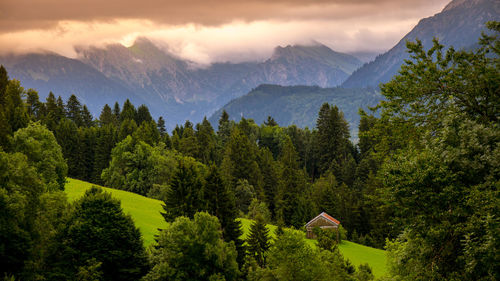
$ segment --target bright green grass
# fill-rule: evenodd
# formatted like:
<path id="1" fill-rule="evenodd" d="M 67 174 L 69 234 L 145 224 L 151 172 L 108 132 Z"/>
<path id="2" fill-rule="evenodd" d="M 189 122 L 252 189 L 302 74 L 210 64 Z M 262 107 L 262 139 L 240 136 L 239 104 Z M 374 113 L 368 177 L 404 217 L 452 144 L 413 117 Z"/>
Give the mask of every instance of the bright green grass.
<path id="1" fill-rule="evenodd" d="M 136 225 L 140 230 L 143 236 L 146 245 L 150 245 L 154 240 L 154 235 L 158 234 L 157 228 L 165 228 L 167 224 L 160 213 L 161 210 L 162 212 L 161 201 L 138 195 L 133 193 L 115 189 L 102 187 L 107 192 L 111 193 L 113 197 L 121 200 L 121 205 L 125 213 L 130 214 Z M 94 185 L 87 182 L 69 178 L 65 188 L 69 201 L 75 200 L 81 197 L 87 189 L 91 188 Z"/>
<path id="2" fill-rule="evenodd" d="M 372 269 L 375 277 L 380 277 L 386 274 L 386 256 L 384 250 L 377 249 L 358 244 L 344 240 L 339 244 L 339 249 L 343 256 L 351 261 L 351 263 L 357 266 L 361 264 L 368 263 Z M 250 225 L 251 225 L 253 221 L 248 219 L 240 218 L 242 225 L 243 232 L 242 239 L 246 238 L 249 234 Z M 272 238 L 276 237 L 275 236 L 275 231 L 278 227 L 274 225 L 267 225 L 267 227 Z M 316 247 L 316 240 L 310 239 L 306 239 L 304 234 L 304 238 L 311 247 Z"/>
<path id="3" fill-rule="evenodd" d="M 131 215 L 136 225 L 140 230 L 143 236 L 146 247 L 154 242 L 154 237 L 158 232 L 157 228 L 165 228 L 167 225 L 160 213 L 162 210 L 161 201 L 141 196 L 133 193 L 115 189 L 102 187 L 106 191 L 111 193 L 113 197 L 121 200 L 121 204 L 124 212 Z M 386 262 L 385 251 L 368 247 L 347 241 L 342 241 L 339 248 L 344 257 L 349 259 L 354 265 L 358 266 L 363 263 L 368 263 L 372 268 L 375 277 L 382 277 L 386 272 Z M 74 201 L 82 196 L 86 190 L 90 188 L 94 184 L 74 179 L 69 178 L 65 190 L 70 201 Z M 243 232 L 242 239 L 244 239 L 248 236 L 250 227 L 252 220 L 241 218 L 242 228 Z M 271 236 L 274 237 L 277 226 L 273 225 L 267 225 L 270 231 Z M 316 247 L 316 241 L 311 239 L 306 239 L 307 243 L 313 247 Z"/>

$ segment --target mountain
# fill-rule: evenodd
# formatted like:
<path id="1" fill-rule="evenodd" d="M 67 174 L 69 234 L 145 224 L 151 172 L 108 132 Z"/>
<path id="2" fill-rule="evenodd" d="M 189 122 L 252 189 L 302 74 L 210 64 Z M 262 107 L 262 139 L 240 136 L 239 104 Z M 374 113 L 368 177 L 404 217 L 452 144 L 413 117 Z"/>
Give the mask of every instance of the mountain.
<path id="1" fill-rule="evenodd" d="M 367 107 L 376 105 L 382 98 L 378 91 L 369 88 L 359 89 L 331 88 L 323 88 L 316 86 L 290 86 L 268 85 L 260 85 L 247 94 L 230 102 L 212 115 L 208 120 L 215 126 L 216 126 L 223 110 L 226 110 L 232 120 L 238 121 L 241 117 L 254 119 L 257 124 L 261 124 L 266 120 L 268 116 L 272 116 L 280 126 L 288 126 L 294 124 L 300 127 L 305 127 L 314 128 L 320 107 L 325 102 L 338 106 L 339 109 L 344 112 L 344 116 L 349 124 L 352 136 L 356 139 L 358 129 L 359 117 L 358 112 L 359 108 L 367 109 Z"/>
<path id="2" fill-rule="evenodd" d="M 432 38 L 437 37 L 443 46 L 453 46 L 457 49 L 466 48 L 466 49 L 475 47 L 482 31 L 486 31 L 485 22 L 493 20 L 500 20 L 500 1 L 496 0 L 453 0 L 439 13 L 431 17 L 423 19 L 395 46 L 387 52 L 379 56 L 372 62 L 366 64 L 351 75 L 341 86 L 351 88 L 371 86 L 372 87 L 378 87 L 380 83 L 388 82 L 399 70 L 405 59 L 409 58 L 406 47 L 406 41 L 413 41 L 417 38 L 421 40 L 425 48 L 428 49 L 432 46 Z"/>
<path id="3" fill-rule="evenodd" d="M 200 66 L 176 56 L 145 38 L 139 38 L 130 48 L 116 43 L 102 48 L 93 47 L 76 49 L 78 55 L 76 59 L 69 58 L 53 53 L 42 53 L 4 56 L 0 57 L 0 63 L 5 65 L 11 78 L 19 79 L 24 87 L 37 89 L 42 99 L 46 97 L 50 91 L 62 96 L 65 100 L 72 94 L 76 94 L 89 108 L 96 117 L 105 103 L 112 104 L 116 101 L 123 102 L 127 97 L 136 104 L 147 104 L 154 117 L 165 116 L 169 128 L 188 119 L 196 122 L 209 115 L 229 101 L 247 93 L 253 88 L 263 83 L 290 85 L 302 84 L 307 85 L 336 86 L 343 82 L 362 62 L 352 56 L 336 52 L 325 46 L 318 43 L 308 46 L 295 46 L 277 47 L 270 58 L 262 62 L 226 63 L 216 63 L 206 66 Z"/>
<path id="4" fill-rule="evenodd" d="M 108 78 L 100 72 L 78 60 L 72 59 L 53 53 L 37 53 L 39 54 L 13 55 L 0 57 L 0 63 L 4 65 L 8 71 L 10 78 L 14 78 L 20 80 L 23 87 L 36 89 L 43 100 L 51 90 L 56 95 L 61 95 L 66 101 L 72 93 L 77 95 L 82 103 L 86 104 L 93 113 L 99 113 L 105 103 L 112 104 L 116 101 L 121 102 L 128 98 L 134 103 L 139 104 L 146 102 L 143 98 L 121 84 L 113 81 Z"/>

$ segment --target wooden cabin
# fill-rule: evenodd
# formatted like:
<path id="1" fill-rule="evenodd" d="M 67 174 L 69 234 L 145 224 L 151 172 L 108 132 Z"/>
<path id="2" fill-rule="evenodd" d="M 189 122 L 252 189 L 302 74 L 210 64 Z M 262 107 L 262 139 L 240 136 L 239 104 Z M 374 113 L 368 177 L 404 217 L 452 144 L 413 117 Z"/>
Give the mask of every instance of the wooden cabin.
<path id="1" fill-rule="evenodd" d="M 307 238 L 312 239 L 316 238 L 315 233 L 314 235 L 313 230 L 316 226 L 322 229 L 326 229 L 335 230 L 337 234 L 337 241 L 339 241 L 339 229 L 340 221 L 332 217 L 323 211 L 322 213 L 317 216 L 311 220 L 305 225 L 307 233 L 307 235 L 306 233 Z"/>

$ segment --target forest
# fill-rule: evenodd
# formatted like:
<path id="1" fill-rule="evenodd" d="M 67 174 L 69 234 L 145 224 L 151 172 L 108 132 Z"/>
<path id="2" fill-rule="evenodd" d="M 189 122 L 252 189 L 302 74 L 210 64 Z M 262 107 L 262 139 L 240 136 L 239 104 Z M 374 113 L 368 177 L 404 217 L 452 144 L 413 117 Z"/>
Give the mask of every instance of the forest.
<path id="1" fill-rule="evenodd" d="M 381 86 L 383 101 L 370 111 L 359 110 L 359 141 L 353 144 L 344 114 L 334 105 L 324 103 L 319 110 L 315 128 L 281 127 L 270 115 L 262 125 L 244 118 L 235 123 L 224 110 L 215 129 L 206 118 L 200 123 L 184 122 L 168 133 L 163 116 L 154 121 L 146 105 L 135 106 L 128 99 L 124 104 L 104 105 L 98 119 L 74 95 L 65 101 L 51 93 L 41 102 L 35 89 L 24 90 L 19 81 L 10 80 L 4 66 L 0 68 L 0 267 L 4 280 L 370 280 L 374 278 L 368 265 L 355 267 L 342 257 L 331 234 L 318 231 L 318 248 L 310 248 L 302 237 L 304 224 L 324 210 L 342 223 L 342 239 L 387 250 L 390 273 L 381 280 L 500 280 L 500 67 L 500 22 L 489 22 L 490 35 L 482 34 L 477 50 L 456 50 L 435 40 L 432 48 L 425 51 L 420 41 L 406 43 L 411 57 L 391 81 Z M 169 225 L 160 231 L 153 246 L 145 248 L 140 232 L 129 215 L 124 214 L 119 201 L 98 187 L 88 190 L 82 198 L 70 203 L 63 192 L 67 177 L 127 191 L 164 201 L 162 216 Z M 241 225 L 237 218 L 254 219 L 248 239 L 241 240 Z M 268 222 L 279 226 L 273 240 L 265 226 Z"/>

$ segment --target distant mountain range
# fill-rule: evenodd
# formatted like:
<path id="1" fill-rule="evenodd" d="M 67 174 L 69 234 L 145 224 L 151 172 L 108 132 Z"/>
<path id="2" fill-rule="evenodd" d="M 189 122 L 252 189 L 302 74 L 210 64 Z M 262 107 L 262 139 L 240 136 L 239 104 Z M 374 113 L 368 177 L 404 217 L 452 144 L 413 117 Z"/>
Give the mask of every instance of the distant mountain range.
<path id="1" fill-rule="evenodd" d="M 136 104 L 146 103 L 155 116 L 163 115 L 170 127 L 187 119 L 198 121 L 212 113 L 230 100 L 241 96 L 263 83 L 286 85 L 316 85 L 324 87 L 338 86 L 355 70 L 361 66 L 362 62 L 353 56 L 336 52 L 321 44 L 306 46 L 297 46 L 276 47 L 271 58 L 261 62 L 231 63 L 216 63 L 205 67 L 201 67 L 173 55 L 144 38 L 139 38 L 130 48 L 118 44 L 100 48 L 92 47 L 78 50 L 78 59 L 72 59 L 52 53 L 43 53 L 0 57 L 0 63 L 5 65 L 11 77 L 21 80 L 23 87 L 37 89 L 42 99 L 51 91 L 65 99 L 74 93 L 87 105 L 93 114 L 97 116 L 104 103 L 112 103 L 129 98 Z"/>
<path id="2" fill-rule="evenodd" d="M 116 44 L 101 48 L 93 47 L 77 49 L 78 59 L 72 59 L 53 53 L 0 56 L 0 63 L 6 66 L 11 78 L 19 79 L 24 87 L 38 89 L 41 98 L 45 98 L 50 90 L 66 99 L 72 94 L 76 94 L 89 108 L 96 117 L 105 103 L 111 104 L 118 100 L 121 104 L 127 97 L 135 104 L 147 104 L 155 118 L 163 115 L 169 128 L 188 119 L 197 123 L 205 116 L 210 116 L 222 107 L 236 115 L 248 117 L 260 121 L 269 114 L 279 119 L 281 125 L 295 124 L 311 127 L 322 101 L 331 101 L 344 110 L 346 117 L 358 114 L 354 104 L 361 106 L 372 105 L 381 97 L 374 94 L 374 90 L 358 89 L 367 87 L 377 89 L 379 84 L 389 81 L 408 57 L 405 43 L 419 38 L 427 49 L 431 46 L 433 37 L 438 37 L 445 46 L 453 45 L 457 49 L 475 47 L 486 22 L 492 20 L 500 20 L 500 0 L 453 0 L 438 14 L 421 20 L 397 45 L 387 52 L 376 57 L 374 61 L 365 64 L 353 56 L 337 52 L 319 43 L 314 45 L 277 47 L 270 58 L 261 62 L 227 63 L 216 63 L 203 67 L 179 58 L 144 38 L 140 38 L 130 47 Z M 329 88 L 341 86 L 346 89 L 292 88 L 284 88 L 285 95 L 270 97 L 280 91 L 270 86 L 257 87 L 262 84 L 278 84 L 283 86 L 304 85 Z M 258 92 L 271 102 L 280 102 L 281 106 L 274 107 L 259 103 L 250 103 Z M 297 99 L 319 108 L 300 108 Z M 357 119 L 349 117 L 349 121 L 353 127 Z M 364 61 L 369 60 L 372 54 L 365 54 Z M 263 114 L 270 108 L 275 111 Z"/>
<path id="3" fill-rule="evenodd" d="M 320 106 L 324 101 L 336 105 L 343 111 L 350 126 L 352 137 L 357 138 L 357 125 L 359 121 L 358 108 L 366 108 L 376 104 L 383 98 L 377 91 L 379 84 L 387 82 L 397 73 L 405 59 L 409 58 L 406 47 L 406 41 L 415 41 L 416 37 L 422 41 L 426 49 L 432 47 L 432 38 L 437 37 L 444 46 L 453 46 L 457 49 L 477 47 L 477 43 L 482 31 L 486 31 L 485 22 L 493 20 L 500 20 L 500 0 L 453 0 L 441 12 L 432 17 L 421 20 L 397 45 L 371 62 L 366 64 L 356 71 L 338 88 L 323 89 L 316 87 L 283 87 L 266 85 L 256 88 L 248 94 L 230 102 L 215 113 L 210 119 L 212 124 L 216 124 L 222 110 L 226 110 L 232 119 L 237 120 L 242 117 L 254 119 L 257 123 L 261 123 L 270 115 L 282 126 L 294 125 L 314 127 Z"/>
<path id="4" fill-rule="evenodd" d="M 456 50 L 463 48 L 468 49 L 475 48 L 482 31 L 486 31 L 485 23 L 494 20 L 500 20 L 500 1 L 496 0 L 454 0 L 449 3 L 441 12 L 431 17 L 422 19 L 418 24 L 391 49 L 387 52 L 379 56 L 373 61 L 366 64 L 351 75 L 341 86 L 349 88 L 366 87 L 378 87 L 380 83 L 386 83 L 397 73 L 405 59 L 409 58 L 406 47 L 406 42 L 410 41 L 414 42 L 417 38 L 421 40 L 426 50 L 432 47 L 432 40 L 435 36 L 445 46 L 454 46 Z"/>
<path id="5" fill-rule="evenodd" d="M 293 86 L 261 85 L 246 95 L 230 102 L 211 116 L 208 120 L 216 127 L 223 109 L 229 114 L 230 119 L 238 121 L 242 117 L 254 119 L 255 122 L 259 124 L 265 121 L 271 115 L 280 126 L 288 126 L 294 124 L 300 127 L 315 128 L 319 109 L 323 103 L 327 102 L 338 106 L 349 124 L 352 137 L 357 138 L 358 125 L 360 118 L 358 112 L 359 108 L 368 109 L 368 106 L 374 106 L 381 100 L 381 96 L 379 92 L 372 88 L 357 89 L 333 88 L 323 88 L 315 86 Z"/>

